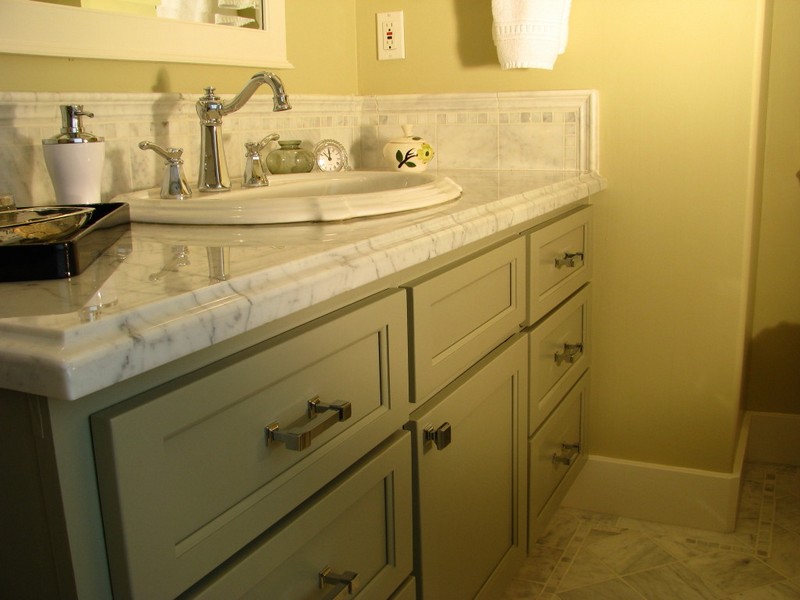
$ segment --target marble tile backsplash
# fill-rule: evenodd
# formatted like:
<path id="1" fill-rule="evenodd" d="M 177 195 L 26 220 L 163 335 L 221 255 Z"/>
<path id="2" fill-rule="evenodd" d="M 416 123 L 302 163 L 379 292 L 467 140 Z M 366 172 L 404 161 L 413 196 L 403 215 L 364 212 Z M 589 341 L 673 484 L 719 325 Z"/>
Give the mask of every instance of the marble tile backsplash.
<path id="1" fill-rule="evenodd" d="M 308 149 L 321 139 L 335 138 L 347 147 L 353 166 L 358 169 L 383 169 L 382 146 L 389 140 L 402 135 L 401 125 L 413 124 L 415 133 L 427 139 L 437 151 L 430 167 L 449 170 L 469 169 L 597 171 L 597 93 L 592 91 L 536 92 L 372 96 L 290 95 L 292 111 L 273 114 L 271 95 L 259 92 L 242 110 L 226 117 L 223 124 L 225 150 L 231 178 L 240 177 L 244 166 L 244 144 L 276 131 L 284 139 L 300 139 Z M 184 147 L 184 167 L 191 185 L 198 178 L 199 126 L 194 106 L 198 95 L 178 94 L 19 93 L 0 92 L 0 191 L 11 191 L 20 206 L 52 204 L 55 198 L 41 148 L 41 140 L 60 132 L 59 104 L 81 104 L 96 117 L 84 120 L 86 129 L 106 139 L 102 197 L 106 201 L 121 193 L 159 185 L 163 161 L 153 153 L 140 150 L 137 143 L 147 139 L 161 146 Z"/>

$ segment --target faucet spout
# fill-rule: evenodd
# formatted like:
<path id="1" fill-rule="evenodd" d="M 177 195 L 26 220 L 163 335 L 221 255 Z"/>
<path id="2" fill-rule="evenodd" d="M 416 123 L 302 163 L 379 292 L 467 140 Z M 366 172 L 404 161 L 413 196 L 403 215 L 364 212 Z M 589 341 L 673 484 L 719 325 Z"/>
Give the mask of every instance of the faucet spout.
<path id="1" fill-rule="evenodd" d="M 269 86 L 273 93 L 273 111 L 283 111 L 291 108 L 282 82 L 278 76 L 269 72 L 259 72 L 252 76 L 246 85 L 232 100 L 225 102 L 216 95 L 213 87 L 206 88 L 205 93 L 197 102 L 196 109 L 201 125 L 200 167 L 198 181 L 198 189 L 202 192 L 216 192 L 230 190 L 230 184 L 222 139 L 221 125 L 223 117 L 239 110 L 245 105 L 260 86 L 265 84 Z"/>
<path id="2" fill-rule="evenodd" d="M 283 84 L 279 77 L 273 73 L 269 72 L 259 72 L 252 76 L 240 93 L 224 106 L 222 115 L 226 115 L 237 111 L 244 106 L 254 93 L 259 86 L 266 84 L 272 89 L 274 102 L 273 107 L 273 111 L 277 112 L 291 109 Z"/>

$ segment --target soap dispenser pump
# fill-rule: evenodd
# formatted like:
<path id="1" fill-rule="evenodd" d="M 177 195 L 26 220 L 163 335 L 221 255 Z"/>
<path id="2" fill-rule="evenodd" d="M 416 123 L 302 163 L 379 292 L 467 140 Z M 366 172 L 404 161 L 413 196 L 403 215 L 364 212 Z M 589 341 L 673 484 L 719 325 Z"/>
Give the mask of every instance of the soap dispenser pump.
<path id="1" fill-rule="evenodd" d="M 88 204 L 101 202 L 101 192 L 102 174 L 105 152 L 103 139 L 84 130 L 82 122 L 82 116 L 93 117 L 93 113 L 84 111 L 83 105 L 60 105 L 62 122 L 61 133 L 52 137 L 42 140 L 45 162 L 54 187 L 57 204 Z"/>

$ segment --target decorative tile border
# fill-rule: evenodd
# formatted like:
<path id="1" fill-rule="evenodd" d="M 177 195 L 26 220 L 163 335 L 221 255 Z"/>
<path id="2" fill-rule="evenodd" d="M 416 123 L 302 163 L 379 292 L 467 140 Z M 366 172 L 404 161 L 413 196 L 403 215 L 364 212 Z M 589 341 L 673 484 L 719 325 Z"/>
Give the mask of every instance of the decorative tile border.
<path id="1" fill-rule="evenodd" d="M 223 129 L 229 172 L 235 178 L 244 169 L 244 142 L 255 141 L 275 130 L 285 139 L 300 139 L 307 147 L 326 137 L 340 140 L 349 150 L 354 167 L 365 169 L 384 168 L 381 149 L 388 140 L 402 135 L 401 125 L 413 124 L 415 133 L 429 140 L 437 151 L 433 166 L 442 169 L 597 171 L 597 93 L 592 91 L 363 96 L 290 95 L 293 111 L 274 114 L 271 95 L 258 93 L 245 108 L 225 118 Z M 97 116 L 84 122 L 88 130 L 106 139 L 106 159 L 103 178 L 103 197 L 108 199 L 127 191 L 158 186 L 162 166 L 155 154 L 138 150 L 138 143 L 146 139 L 163 146 L 184 147 L 185 169 L 191 183 L 199 161 L 199 127 L 195 110 L 197 95 L 177 94 L 27 93 L 0 92 L 0 189 L 12 192 L 20 205 L 52 203 L 54 196 L 41 151 L 41 140 L 57 133 L 60 127 L 59 104 L 82 104 Z"/>
<path id="2" fill-rule="evenodd" d="M 771 470 L 767 470 L 764 475 L 764 480 L 762 490 L 762 500 L 759 513 L 758 526 L 755 542 L 755 554 L 760 558 L 765 559 L 771 556 L 773 529 L 775 519 L 776 497 L 776 487 L 777 475 L 775 471 Z"/>

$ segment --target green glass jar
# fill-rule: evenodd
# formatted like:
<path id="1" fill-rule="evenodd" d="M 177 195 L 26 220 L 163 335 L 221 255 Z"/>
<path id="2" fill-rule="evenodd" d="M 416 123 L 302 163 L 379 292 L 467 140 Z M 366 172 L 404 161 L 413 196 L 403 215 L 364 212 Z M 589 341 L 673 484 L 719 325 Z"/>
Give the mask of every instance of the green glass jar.
<path id="1" fill-rule="evenodd" d="M 280 140 L 278 143 L 280 147 L 270 152 L 266 158 L 266 164 L 269 171 L 273 174 L 304 173 L 311 171 L 314 165 L 314 158 L 312 153 L 308 150 L 300 147 L 301 140 Z"/>

